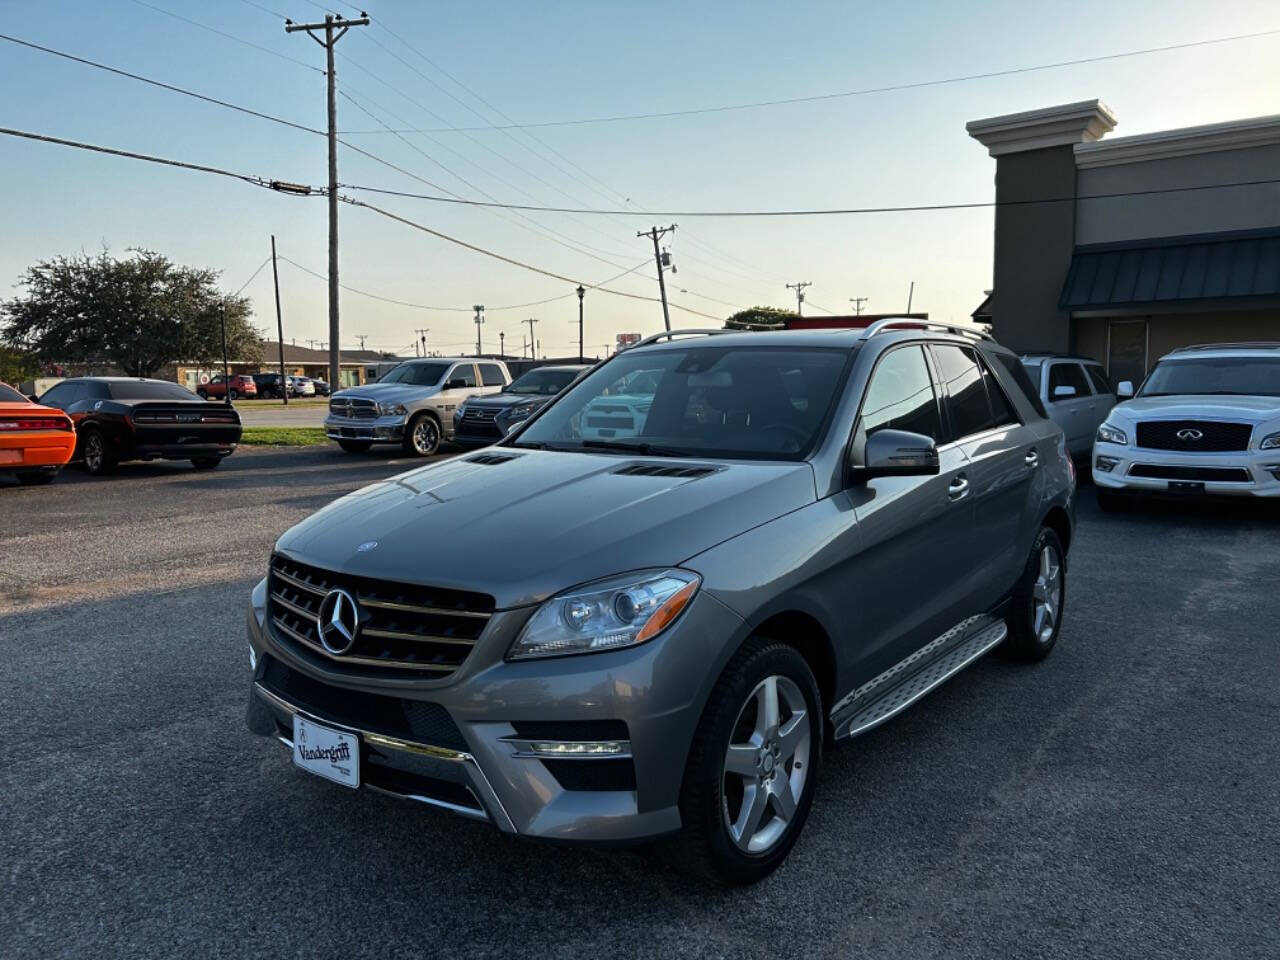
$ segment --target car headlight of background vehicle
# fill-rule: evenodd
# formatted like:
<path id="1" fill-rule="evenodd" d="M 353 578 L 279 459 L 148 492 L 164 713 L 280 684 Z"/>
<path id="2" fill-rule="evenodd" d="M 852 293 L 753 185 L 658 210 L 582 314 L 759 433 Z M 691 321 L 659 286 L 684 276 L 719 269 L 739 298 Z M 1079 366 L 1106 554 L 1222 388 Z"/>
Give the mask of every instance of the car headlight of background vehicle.
<path id="1" fill-rule="evenodd" d="M 1265 450 L 1280 449 L 1280 432 L 1276 432 L 1264 437 L 1260 444 L 1260 449 Z"/>
<path id="2" fill-rule="evenodd" d="M 548 599 L 530 619 L 508 653 L 510 660 L 595 652 L 638 645 L 656 637 L 679 616 L 698 590 L 702 579 L 694 573 L 677 569 L 633 572 L 574 588 Z"/>
<path id="3" fill-rule="evenodd" d="M 406 416 L 408 412 L 406 407 L 402 404 L 392 404 L 381 407 L 381 414 L 385 416 Z"/>
<path id="4" fill-rule="evenodd" d="M 1103 423 L 1099 428 L 1096 437 L 1098 441 L 1112 443 L 1122 445 L 1127 445 L 1127 434 L 1122 430 L 1108 423 Z"/>
<path id="5" fill-rule="evenodd" d="M 536 402 L 518 404 L 511 408 L 506 418 L 509 422 L 517 422 L 525 420 L 535 412 L 538 407 Z"/>

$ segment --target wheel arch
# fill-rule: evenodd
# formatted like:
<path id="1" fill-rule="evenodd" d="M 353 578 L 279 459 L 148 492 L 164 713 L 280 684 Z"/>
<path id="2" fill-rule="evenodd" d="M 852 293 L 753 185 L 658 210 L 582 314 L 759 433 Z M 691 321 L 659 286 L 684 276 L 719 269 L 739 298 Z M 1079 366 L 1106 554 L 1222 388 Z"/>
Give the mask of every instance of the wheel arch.
<path id="1" fill-rule="evenodd" d="M 1055 532 L 1062 544 L 1064 565 L 1069 554 L 1073 532 L 1073 527 L 1070 516 L 1062 505 L 1053 505 L 1046 513 L 1041 522 L 1041 526 L 1047 526 Z"/>

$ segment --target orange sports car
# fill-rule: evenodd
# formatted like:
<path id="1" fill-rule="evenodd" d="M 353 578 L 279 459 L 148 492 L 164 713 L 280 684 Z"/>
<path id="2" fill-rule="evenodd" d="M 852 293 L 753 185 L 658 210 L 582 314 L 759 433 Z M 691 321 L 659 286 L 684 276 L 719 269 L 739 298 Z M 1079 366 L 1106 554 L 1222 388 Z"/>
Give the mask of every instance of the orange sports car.
<path id="1" fill-rule="evenodd" d="M 0 474 L 13 473 L 22 484 L 41 484 L 50 482 L 71 458 L 76 447 L 76 435 L 71 419 L 61 411 L 36 404 L 4 383 L 0 383 Z"/>

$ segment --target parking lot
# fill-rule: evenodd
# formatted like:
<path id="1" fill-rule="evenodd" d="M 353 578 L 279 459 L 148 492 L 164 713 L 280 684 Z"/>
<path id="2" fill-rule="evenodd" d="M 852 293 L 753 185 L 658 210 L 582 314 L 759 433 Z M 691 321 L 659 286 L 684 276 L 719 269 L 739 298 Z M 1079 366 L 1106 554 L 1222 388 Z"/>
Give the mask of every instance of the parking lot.
<path id="1" fill-rule="evenodd" d="M 365 793 L 353 794 L 292 769 L 287 750 L 244 729 L 248 674 L 244 626 L 246 598 L 280 532 L 342 493 L 417 464 L 385 453 L 356 457 L 317 448 L 240 450 L 212 474 L 178 464 L 124 465 L 116 477 L 95 481 L 70 468 L 49 488 L 0 487 L 0 707 L 6 720 L 0 749 L 1 831 L 6 849 L 0 933 L 4 956 L 466 956 L 1273 957 L 1280 954 L 1280 572 L 1280 521 L 1275 510 L 1185 504 L 1103 516 L 1084 487 L 1068 580 L 1067 615 L 1057 651 L 1044 663 L 1026 668 L 990 656 L 893 721 L 829 754 L 808 826 L 786 865 L 758 886 L 732 892 L 710 888 L 670 869 L 660 852 L 589 850 L 513 841 L 487 826 Z"/>

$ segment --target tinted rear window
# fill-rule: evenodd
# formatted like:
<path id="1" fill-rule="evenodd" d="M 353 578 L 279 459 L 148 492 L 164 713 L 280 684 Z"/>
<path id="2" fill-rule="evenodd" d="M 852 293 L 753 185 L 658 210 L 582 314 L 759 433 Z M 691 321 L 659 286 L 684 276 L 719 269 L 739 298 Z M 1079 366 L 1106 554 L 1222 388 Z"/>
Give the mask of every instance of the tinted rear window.
<path id="1" fill-rule="evenodd" d="M 177 384 L 160 381 L 139 380 L 133 381 L 112 382 L 108 386 L 110 395 L 114 400 L 189 400 L 198 399 L 194 394 Z"/>

